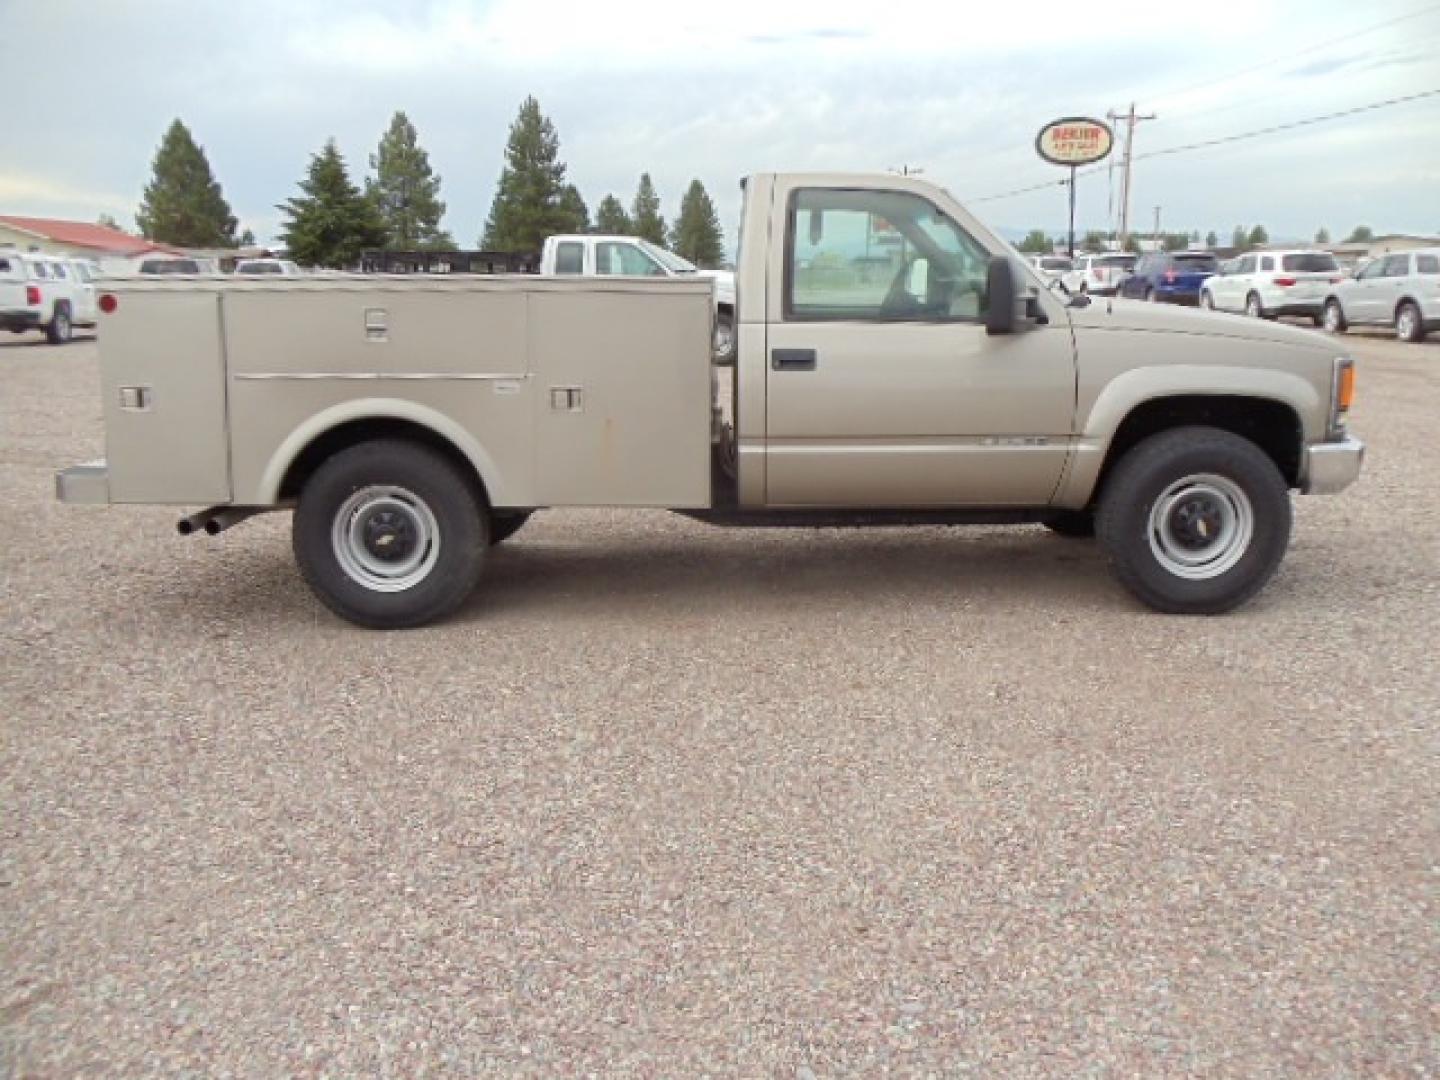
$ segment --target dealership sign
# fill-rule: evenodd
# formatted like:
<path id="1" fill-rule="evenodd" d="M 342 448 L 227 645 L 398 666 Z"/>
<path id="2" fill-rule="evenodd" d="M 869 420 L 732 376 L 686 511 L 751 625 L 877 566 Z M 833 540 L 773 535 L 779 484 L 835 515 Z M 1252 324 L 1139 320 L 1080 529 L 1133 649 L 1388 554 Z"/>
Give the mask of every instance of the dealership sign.
<path id="1" fill-rule="evenodd" d="M 1036 139 L 1036 150 L 1043 159 L 1057 165 L 1074 167 L 1087 165 L 1104 159 L 1111 151 L 1113 140 L 1111 129 L 1102 121 L 1081 117 L 1071 117 L 1053 121 L 1041 129 Z"/>

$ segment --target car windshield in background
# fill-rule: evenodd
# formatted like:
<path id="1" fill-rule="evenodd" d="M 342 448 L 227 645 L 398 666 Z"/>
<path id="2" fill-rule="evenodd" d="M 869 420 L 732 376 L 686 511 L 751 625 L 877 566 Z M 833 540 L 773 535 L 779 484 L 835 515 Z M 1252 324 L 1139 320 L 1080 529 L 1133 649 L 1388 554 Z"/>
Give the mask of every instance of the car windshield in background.
<path id="1" fill-rule="evenodd" d="M 197 274 L 201 272 L 198 263 L 193 260 L 176 259 L 174 260 L 155 260 L 145 262 L 140 268 L 140 273 L 150 275 L 187 274 Z"/>
<path id="2" fill-rule="evenodd" d="M 1102 268 L 1115 268 L 1130 269 L 1134 267 L 1136 260 L 1134 256 L 1108 256 L 1095 259 L 1092 265 Z"/>
<path id="3" fill-rule="evenodd" d="M 1290 272 L 1331 273 L 1337 273 L 1339 268 L 1335 258 L 1327 253 L 1301 253 L 1282 256 L 1282 270 Z"/>
<path id="4" fill-rule="evenodd" d="M 236 269 L 236 274 L 271 274 L 278 275 L 283 273 L 282 267 L 277 263 L 240 263 Z"/>
<path id="5" fill-rule="evenodd" d="M 1073 264 L 1069 259 L 1063 258 L 1042 258 L 1040 261 L 1041 268 L 1046 270 L 1063 271 L 1068 271 L 1072 269 Z"/>
<path id="6" fill-rule="evenodd" d="M 1214 255 L 1179 255 L 1174 257 L 1174 261 L 1178 269 L 1188 272 L 1207 272 L 1214 273 L 1218 268 L 1218 263 Z"/>
<path id="7" fill-rule="evenodd" d="M 642 241 L 640 247 L 673 273 L 695 273 L 698 269 L 685 259 L 663 248 Z"/>

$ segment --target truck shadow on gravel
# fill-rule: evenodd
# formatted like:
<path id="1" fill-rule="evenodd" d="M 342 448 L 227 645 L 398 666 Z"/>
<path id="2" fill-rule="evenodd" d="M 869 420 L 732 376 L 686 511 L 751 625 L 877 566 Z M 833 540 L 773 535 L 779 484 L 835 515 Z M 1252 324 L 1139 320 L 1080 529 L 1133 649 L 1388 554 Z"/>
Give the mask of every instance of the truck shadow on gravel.
<path id="1" fill-rule="evenodd" d="M 794 612 L 799 606 L 870 609 L 880 606 L 941 605 L 964 599 L 1017 607 L 1070 603 L 1113 610 L 1139 610 L 1112 580 L 1097 547 L 1055 537 L 1042 530 L 983 536 L 971 530 L 931 530 L 924 536 L 899 530 L 801 532 L 779 537 L 771 530 L 728 531 L 719 542 L 652 541 L 626 545 L 622 551 L 608 545 L 517 540 L 495 550 L 476 593 L 451 620 L 468 622 L 536 611 L 611 614 L 645 608 L 663 614 L 702 610 Z"/>

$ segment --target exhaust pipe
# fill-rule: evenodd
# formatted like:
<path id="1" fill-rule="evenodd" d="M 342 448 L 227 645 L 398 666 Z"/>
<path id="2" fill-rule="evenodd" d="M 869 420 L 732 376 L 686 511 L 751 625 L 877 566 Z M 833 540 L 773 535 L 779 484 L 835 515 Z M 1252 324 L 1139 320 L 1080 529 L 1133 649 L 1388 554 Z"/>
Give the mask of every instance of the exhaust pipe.
<path id="1" fill-rule="evenodd" d="M 248 507 L 229 507 L 210 512 L 203 526 L 205 533 L 212 537 L 229 528 L 261 512 L 262 508 Z"/>
<path id="2" fill-rule="evenodd" d="M 179 520 L 176 525 L 177 531 L 181 536 L 189 536 L 201 531 L 210 536 L 215 536 L 229 528 L 261 512 L 267 508 L 251 507 L 217 506 L 193 514 Z"/>

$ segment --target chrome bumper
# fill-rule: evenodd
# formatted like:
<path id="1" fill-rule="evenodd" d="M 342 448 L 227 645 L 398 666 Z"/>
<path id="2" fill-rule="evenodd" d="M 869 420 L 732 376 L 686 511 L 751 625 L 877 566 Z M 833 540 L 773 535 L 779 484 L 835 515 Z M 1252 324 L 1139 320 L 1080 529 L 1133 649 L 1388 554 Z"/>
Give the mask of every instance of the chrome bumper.
<path id="1" fill-rule="evenodd" d="M 1314 444 L 1306 448 L 1301 488 L 1306 494 L 1330 494 L 1342 491 L 1356 480 L 1360 473 L 1365 451 L 1364 442 L 1348 436 L 1340 442 Z"/>
<path id="2" fill-rule="evenodd" d="M 56 498 L 62 502 L 76 504 L 109 504 L 108 465 L 104 459 L 96 461 L 71 467 L 57 472 L 55 476 Z"/>

